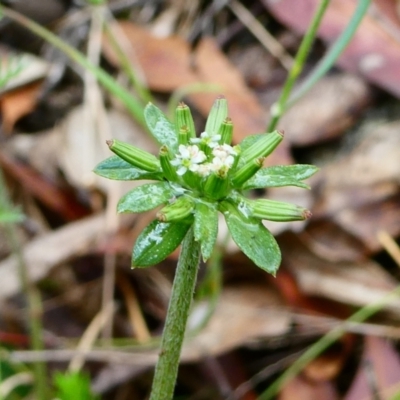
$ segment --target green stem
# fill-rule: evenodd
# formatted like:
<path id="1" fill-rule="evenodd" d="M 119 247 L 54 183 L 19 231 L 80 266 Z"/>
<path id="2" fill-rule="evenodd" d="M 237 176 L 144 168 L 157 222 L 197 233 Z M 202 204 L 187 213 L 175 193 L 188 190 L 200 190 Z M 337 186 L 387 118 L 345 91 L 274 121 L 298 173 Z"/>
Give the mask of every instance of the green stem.
<path id="1" fill-rule="evenodd" d="M 29 278 L 28 270 L 22 254 L 15 225 L 11 223 L 4 223 L 4 230 L 11 247 L 12 251 L 18 262 L 18 271 L 23 292 L 26 296 L 28 312 L 28 322 L 30 333 L 31 349 L 39 351 L 44 349 L 43 338 L 42 332 L 43 332 L 41 320 L 43 311 L 40 296 L 38 292 L 32 284 Z M 44 400 L 48 398 L 47 374 L 45 362 L 36 362 L 33 367 L 35 379 L 34 385 L 37 399 Z M 0 209 L 13 211 L 6 190 L 1 170 L 0 171 L 0 186 L 1 192 L 0 199 Z"/>
<path id="2" fill-rule="evenodd" d="M 295 82 L 302 71 L 311 47 L 317 34 L 317 31 L 330 0 L 322 0 L 319 5 L 319 6 L 303 39 L 295 58 L 294 63 L 290 71 L 283 88 L 279 100 L 271 108 L 272 119 L 268 127 L 268 132 L 275 130 L 278 122 L 286 109 L 286 104 Z"/>
<path id="3" fill-rule="evenodd" d="M 300 373 L 303 368 L 312 360 L 319 356 L 324 351 L 328 348 L 346 332 L 346 325 L 349 324 L 360 323 L 366 320 L 381 310 L 392 301 L 399 298 L 400 292 L 400 286 L 398 286 L 393 290 L 379 300 L 362 308 L 356 312 L 341 325 L 333 329 L 326 334 L 313 345 L 304 352 L 280 377 L 259 396 L 258 400 L 268 400 L 273 398 L 283 386 L 288 381 Z"/>
<path id="4" fill-rule="evenodd" d="M 353 37 L 357 29 L 369 7 L 371 0 L 360 0 L 356 9 L 349 23 L 346 28 L 315 68 L 298 89 L 294 92 L 287 105 L 288 109 L 311 88 L 320 78 L 326 74 L 342 53 Z"/>
<path id="5" fill-rule="evenodd" d="M 0 13 L 16 22 L 37 35 L 60 50 L 77 63 L 95 75 L 98 80 L 109 92 L 117 97 L 140 124 L 147 129 L 143 115 L 143 105 L 125 89 L 115 81 L 113 77 L 103 70 L 93 64 L 81 53 L 69 45 L 49 31 L 33 21 L 25 17 L 21 14 L 1 5 L 0 7 Z"/>
<path id="6" fill-rule="evenodd" d="M 149 102 L 155 102 L 145 83 L 144 78 L 141 78 L 139 73 L 134 70 L 132 66 L 132 63 L 127 54 L 128 49 L 123 48 L 124 44 L 118 42 L 116 36 L 118 32 L 114 26 L 107 20 L 104 26 L 104 30 L 105 34 L 109 40 L 112 47 L 116 54 L 119 59 L 121 66 L 125 72 L 133 88 L 135 89 L 138 96 L 145 105 Z M 130 47 L 129 43 L 127 43 L 125 47 Z M 123 32 L 120 32 L 120 35 L 123 35 Z"/>
<path id="7" fill-rule="evenodd" d="M 173 398 L 174 389 L 178 371 L 180 355 L 184 337 L 188 316 L 196 282 L 200 253 L 200 244 L 194 240 L 193 228 L 191 228 L 182 243 L 182 247 L 174 280 L 171 297 L 161 343 L 161 348 L 158 362 L 155 371 L 150 400 L 169 400 Z"/>

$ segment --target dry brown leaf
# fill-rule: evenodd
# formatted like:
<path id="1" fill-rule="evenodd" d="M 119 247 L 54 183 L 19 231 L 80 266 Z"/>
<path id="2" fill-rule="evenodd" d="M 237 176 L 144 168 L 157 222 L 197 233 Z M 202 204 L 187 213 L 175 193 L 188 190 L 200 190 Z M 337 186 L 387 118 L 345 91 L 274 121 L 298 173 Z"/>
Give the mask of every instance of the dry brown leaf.
<path id="1" fill-rule="evenodd" d="M 357 306 L 364 306 L 380 300 L 396 287 L 397 283 L 380 265 L 371 260 L 359 262 L 341 262 L 335 263 L 321 259 L 307 249 L 295 235 L 287 233 L 281 238 L 280 243 L 283 256 L 283 266 L 287 267 L 295 277 L 300 290 L 306 295 L 324 297 L 340 302 Z M 400 300 L 395 300 L 385 308 L 398 317 L 400 316 Z"/>
<path id="2" fill-rule="evenodd" d="M 177 36 L 172 36 L 165 38 L 160 38 L 153 35 L 145 29 L 129 22 L 120 21 L 118 26 L 126 36 L 132 46 L 136 59 L 144 72 L 148 86 L 154 90 L 164 92 L 172 91 L 177 88 L 197 81 L 195 73 L 191 69 L 191 59 L 190 48 L 187 42 L 183 39 Z M 109 41 L 105 40 L 103 43 L 103 50 L 108 60 L 115 65 L 119 66 L 119 60 Z"/>
<path id="3" fill-rule="evenodd" d="M 218 355 L 262 337 L 273 337 L 281 335 L 287 332 L 290 326 L 290 314 L 283 311 L 281 301 L 277 293 L 267 286 L 255 285 L 242 285 L 225 287 L 218 302 L 216 310 L 208 324 L 193 340 L 187 342 L 184 347 L 182 356 L 185 361 L 192 361 L 202 358 L 207 355 Z M 189 320 L 189 326 L 196 324 L 203 314 L 204 310 L 200 304 L 192 313 Z"/>
<path id="4" fill-rule="evenodd" d="M 63 219 L 67 221 L 73 221 L 89 214 L 89 210 L 76 200 L 75 196 L 68 190 L 48 180 L 39 174 L 32 168 L 17 161 L 8 156 L 5 152 L 0 151 L 0 165 L 23 189 L 25 193 L 29 194 L 50 210 L 58 214 Z"/>
<path id="5" fill-rule="evenodd" d="M 395 237 L 400 231 L 400 216 L 398 212 L 400 173 L 400 137 L 398 133 L 400 128 L 400 121 L 377 126 L 370 127 L 359 144 L 348 154 L 322 169 L 316 177 L 316 203 L 313 209 L 313 213 L 316 218 L 327 217 L 333 218 L 336 223 L 358 239 L 371 251 L 381 249 L 375 234 L 380 230 L 386 230 Z"/>
<path id="6" fill-rule="evenodd" d="M 291 108 L 286 112 L 279 123 L 279 128 L 284 129 L 287 137 L 290 143 L 301 146 L 317 143 L 335 138 L 343 134 L 345 130 L 354 124 L 361 112 L 365 110 L 372 100 L 372 93 L 371 89 L 365 81 L 355 75 L 344 73 L 340 73 L 323 78 Z"/>
<path id="7" fill-rule="evenodd" d="M 52 268 L 70 258 L 88 250 L 90 244 L 97 239 L 105 227 L 105 218 L 102 214 L 85 218 L 76 222 L 72 222 L 61 228 L 43 235 L 34 239 L 21 249 L 23 258 L 25 261 L 27 272 L 31 282 L 36 282 L 45 277 Z M 3 284 L 0 293 L 0 300 L 16 294 L 21 290 L 21 284 L 18 272 L 18 261 L 14 256 L 10 256 L 0 262 L 0 280 Z"/>
<path id="8" fill-rule="evenodd" d="M 364 259 L 367 251 L 366 246 L 359 240 L 349 232 L 345 230 L 334 221 L 324 219 L 322 220 L 311 220 L 306 229 L 299 234 L 302 241 L 317 255 L 322 258 L 332 262 L 349 261 L 360 261 Z"/>
<path id="9" fill-rule="evenodd" d="M 57 152 L 60 165 L 61 168 L 66 175 L 69 182 L 79 187 L 93 185 L 99 186 L 105 189 L 110 187 L 113 183 L 94 174 L 93 170 L 98 163 L 113 155 L 104 142 L 111 137 L 101 137 L 95 125 L 88 123 L 84 123 L 85 117 L 85 107 L 77 107 L 65 118 L 59 126 L 55 127 L 62 139 L 59 148 L 52 150 Z M 109 133 L 114 138 L 129 142 L 150 152 L 155 152 L 156 146 L 154 142 L 145 134 L 140 129 L 136 123 L 126 114 L 114 109 L 106 114 L 107 121 L 109 128 Z M 118 182 L 125 190 L 127 187 L 132 188 L 132 182 Z"/>
<path id="10" fill-rule="evenodd" d="M 2 128 L 5 133 L 11 133 L 16 122 L 22 117 L 33 111 L 37 103 L 37 97 L 41 87 L 41 82 L 36 82 L 30 84 L 3 94 L 0 99 L 0 108 L 2 116 Z"/>
<path id="11" fill-rule="evenodd" d="M 339 399 L 339 395 L 331 382 L 312 382 L 301 377 L 302 376 L 297 376 L 287 383 L 283 388 L 278 396 L 278 400 L 335 400 Z"/>
<path id="12" fill-rule="evenodd" d="M 364 353 L 356 376 L 350 389 L 344 398 L 346 400 L 370 400 L 378 398 L 384 400 L 398 398 L 392 396 L 399 393 L 400 385 L 400 359 L 398 353 L 393 345 L 386 340 L 378 337 L 368 336 L 365 339 Z M 373 389 L 377 390 L 379 397 L 374 393 L 371 383 L 377 386 Z"/>

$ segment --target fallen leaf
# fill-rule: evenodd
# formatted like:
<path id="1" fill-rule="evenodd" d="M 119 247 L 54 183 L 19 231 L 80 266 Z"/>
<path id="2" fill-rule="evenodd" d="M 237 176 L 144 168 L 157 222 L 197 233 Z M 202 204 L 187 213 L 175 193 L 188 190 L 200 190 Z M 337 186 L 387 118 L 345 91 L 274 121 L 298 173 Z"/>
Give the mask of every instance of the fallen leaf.
<path id="1" fill-rule="evenodd" d="M 74 256 L 88 250 L 89 246 L 97 239 L 102 231 L 105 227 L 105 216 L 101 214 L 99 215 L 91 216 L 75 222 L 72 222 L 63 227 L 45 234 L 32 240 L 21 249 L 22 256 L 25 261 L 27 272 L 30 278 L 31 282 L 36 282 L 45 277 L 52 268 Z M 18 271 L 18 260 L 12 255 L 0 262 L 0 281 L 8 283 L 2 286 L 0 293 L 0 299 L 4 299 L 18 293 L 21 289 L 21 283 Z"/>
<path id="2" fill-rule="evenodd" d="M 395 399 L 394 395 L 399 393 L 400 385 L 400 359 L 397 351 L 390 341 L 378 337 L 369 336 L 365 337 L 364 350 L 357 374 L 349 390 L 343 400 L 372 400 L 378 398 L 384 400 Z"/>
<path id="3" fill-rule="evenodd" d="M 362 242 L 362 241 L 331 219 L 311 219 L 305 230 L 298 235 L 305 244 L 317 255 L 321 258 L 332 262 L 349 261 L 360 261 L 364 259 L 367 252 L 367 248 Z"/>
<path id="4" fill-rule="evenodd" d="M 10 134 L 12 131 L 16 122 L 22 117 L 33 111 L 37 103 L 37 97 L 41 88 L 41 82 L 36 82 L 13 90 L 3 94 L 0 98 L 0 108 L 2 116 L 2 128 L 6 134 Z"/>
<path id="5" fill-rule="evenodd" d="M 354 125 L 360 115 L 372 101 L 372 91 L 368 84 L 362 79 L 356 75 L 345 73 L 336 73 L 323 78 L 285 113 L 279 123 L 279 128 L 284 130 L 290 143 L 299 146 L 314 144 L 333 139 L 343 135 L 346 129 Z"/>
<path id="6" fill-rule="evenodd" d="M 14 160 L 0 151 L 0 165 L 8 175 L 12 176 L 24 189 L 28 193 L 49 209 L 54 212 L 67 221 L 73 221 L 89 214 L 89 210 L 81 204 L 69 190 L 61 187 L 42 176 L 32 168 L 19 162 Z"/>
<path id="7" fill-rule="evenodd" d="M 334 386 L 331 382 L 314 382 L 307 380 L 300 376 L 297 376 L 287 383 L 282 389 L 278 397 L 279 400 L 322 400 L 320 399 L 329 400 L 336 400 L 340 398 Z"/>
<path id="8" fill-rule="evenodd" d="M 387 230 L 391 235 L 396 236 L 400 231 L 400 217 L 397 211 L 399 199 L 400 165 L 400 137 L 398 133 L 400 126 L 400 121 L 390 123 L 368 126 L 358 143 L 347 155 L 340 157 L 329 165 L 325 166 L 315 177 L 314 186 L 316 202 L 313 208 L 314 218 L 331 218 L 341 227 L 363 243 L 369 251 L 375 251 L 381 248 L 376 236 L 377 231 L 381 229 Z"/>
<path id="9" fill-rule="evenodd" d="M 380 300 L 395 288 L 397 284 L 393 277 L 389 274 L 378 264 L 370 259 L 359 262 L 340 262 L 334 263 L 320 258 L 307 249 L 294 234 L 286 233 L 279 240 L 283 258 L 282 265 L 292 273 L 302 293 L 309 296 L 316 296 L 331 299 L 339 302 L 356 306 L 364 306 Z M 400 300 L 395 300 L 383 309 L 388 310 L 394 315 L 398 317 L 400 308 Z"/>
<path id="10" fill-rule="evenodd" d="M 242 285 L 225 287 L 219 299 L 215 312 L 206 327 L 195 337 L 184 346 L 182 358 L 186 361 L 202 358 L 206 355 L 219 355 L 258 338 L 279 336 L 287 332 L 290 325 L 290 315 L 282 310 L 282 304 L 278 295 L 268 286 L 244 284 Z M 187 326 L 196 326 L 199 319 L 203 318 L 206 305 L 201 303 L 193 310 Z"/>

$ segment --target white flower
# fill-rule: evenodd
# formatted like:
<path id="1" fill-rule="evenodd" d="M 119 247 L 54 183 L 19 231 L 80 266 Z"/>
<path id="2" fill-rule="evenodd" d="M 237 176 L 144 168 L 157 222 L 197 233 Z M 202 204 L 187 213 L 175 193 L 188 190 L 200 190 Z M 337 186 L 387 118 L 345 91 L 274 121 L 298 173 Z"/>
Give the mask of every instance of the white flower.
<path id="1" fill-rule="evenodd" d="M 199 176 L 204 177 L 208 176 L 213 170 L 213 167 L 211 163 L 207 163 L 203 164 L 197 165 L 197 169 L 196 172 Z"/>
<path id="2" fill-rule="evenodd" d="M 227 172 L 232 166 L 234 162 L 234 156 L 237 155 L 234 149 L 230 146 L 226 144 L 216 146 L 211 153 L 215 156 L 212 161 L 212 167 L 213 171 L 218 172 L 223 172 L 221 171 Z"/>
<path id="3" fill-rule="evenodd" d="M 200 134 L 200 138 L 192 138 L 191 141 L 193 143 L 198 143 L 202 144 L 211 148 L 215 148 L 218 144 L 219 140 L 221 139 L 221 135 L 211 135 L 207 132 L 203 132 Z"/>
<path id="4" fill-rule="evenodd" d="M 237 154 L 233 148 L 233 147 L 227 144 L 222 144 L 224 145 L 219 145 L 215 147 L 214 148 L 212 152 L 213 155 L 221 159 L 225 159 L 230 156 L 236 156 Z"/>
<path id="5" fill-rule="evenodd" d="M 177 174 L 182 176 L 188 169 L 194 172 L 198 170 L 199 164 L 206 160 L 206 156 L 203 151 L 199 150 L 198 145 L 191 145 L 187 146 L 183 145 L 179 145 L 179 150 L 177 154 L 175 159 L 171 161 L 171 164 L 178 167 Z"/>

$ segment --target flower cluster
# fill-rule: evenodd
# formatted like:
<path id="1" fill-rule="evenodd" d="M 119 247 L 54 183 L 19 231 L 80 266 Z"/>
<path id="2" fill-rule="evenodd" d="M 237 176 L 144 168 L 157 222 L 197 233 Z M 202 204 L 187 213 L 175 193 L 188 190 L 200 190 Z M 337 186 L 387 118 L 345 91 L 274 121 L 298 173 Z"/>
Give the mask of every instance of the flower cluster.
<path id="1" fill-rule="evenodd" d="M 193 172 L 202 177 L 206 177 L 215 172 L 217 175 L 226 176 L 231 167 L 233 166 L 235 158 L 238 154 L 232 146 L 225 144 L 219 144 L 215 141 L 220 138 L 220 134 L 213 137 L 209 137 L 213 140 L 202 142 L 211 149 L 212 158 L 206 156 L 206 154 L 196 145 L 179 145 L 178 151 L 175 159 L 171 161 L 171 164 L 178 167 L 177 174 L 181 176 L 185 174 L 188 170 Z M 191 143 L 196 143 L 198 139 L 191 139 Z"/>
<path id="2" fill-rule="evenodd" d="M 280 264 L 280 251 L 274 238 L 263 224 L 262 220 L 283 221 L 303 220 L 311 215 L 309 211 L 292 204 L 265 199 L 249 200 L 243 194 L 249 189 L 292 185 L 304 188 L 308 187 L 303 181 L 316 172 L 315 166 L 301 165 L 263 167 L 264 160 L 282 141 L 283 135 L 280 131 L 248 136 L 238 145 L 232 147 L 233 123 L 229 117 L 226 99 L 220 96 L 215 102 L 208 117 L 204 131 L 197 138 L 190 110 L 183 102 L 176 109 L 175 124 L 170 123 L 161 111 L 151 103 L 145 108 L 145 116 L 149 129 L 161 146 L 158 157 L 129 144 L 114 140 L 106 142 L 116 155 L 100 163 L 94 171 L 100 175 L 111 179 L 128 180 L 146 179 L 156 181 L 135 188 L 122 197 L 118 205 L 118 212 L 144 212 L 163 205 L 155 220 L 139 235 L 133 251 L 133 266 L 146 266 L 156 264 L 168 256 L 181 242 L 189 229 L 193 228 L 195 239 L 200 242 L 203 259 L 209 258 L 215 244 L 218 228 L 218 212 L 223 214 L 232 237 L 239 247 L 255 264 L 274 275 Z"/>

